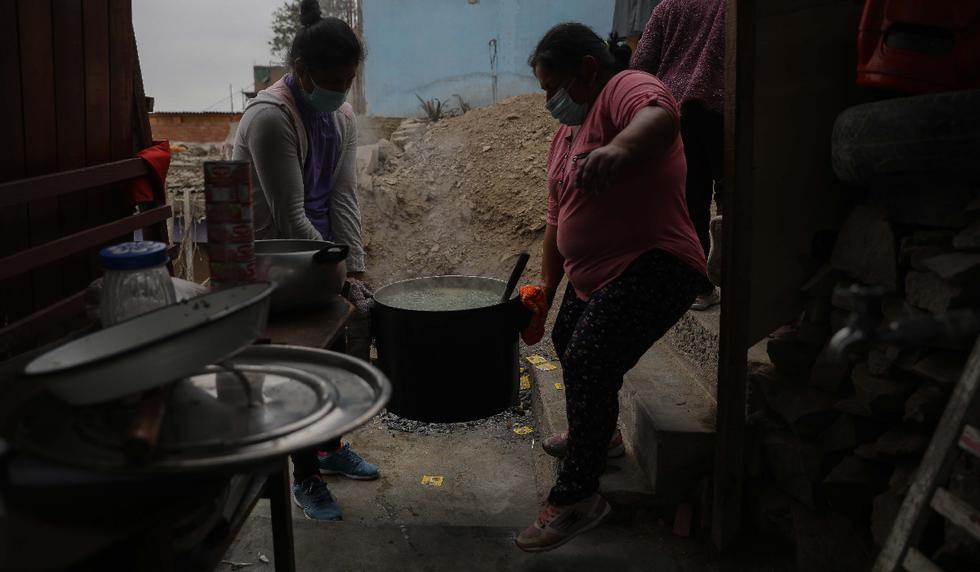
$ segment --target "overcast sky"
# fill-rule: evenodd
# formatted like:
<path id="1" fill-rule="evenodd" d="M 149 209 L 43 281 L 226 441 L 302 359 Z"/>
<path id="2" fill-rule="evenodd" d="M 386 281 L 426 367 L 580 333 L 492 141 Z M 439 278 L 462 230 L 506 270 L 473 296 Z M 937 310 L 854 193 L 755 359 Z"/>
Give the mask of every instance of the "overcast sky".
<path id="1" fill-rule="evenodd" d="M 235 110 L 241 110 L 241 100 L 238 91 L 252 87 L 252 64 L 268 64 L 271 58 L 268 42 L 271 38 L 271 14 L 283 0 L 168 0 L 163 2 L 137 0 L 132 3 L 134 25 L 146 94 L 155 98 L 155 111 L 176 111 L 231 110 L 227 96 L 230 83 L 235 91 Z"/>

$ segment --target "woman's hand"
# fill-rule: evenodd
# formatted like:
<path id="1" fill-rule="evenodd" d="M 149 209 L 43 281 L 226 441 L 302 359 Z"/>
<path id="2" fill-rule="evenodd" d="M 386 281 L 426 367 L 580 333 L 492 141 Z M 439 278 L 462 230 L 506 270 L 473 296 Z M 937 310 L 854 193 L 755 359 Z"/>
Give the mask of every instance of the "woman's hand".
<path id="1" fill-rule="evenodd" d="M 663 108 L 656 106 L 648 106 L 637 112 L 627 126 L 607 145 L 594 150 L 584 157 L 579 158 L 576 167 L 576 182 L 578 187 L 586 192 L 601 193 L 605 191 L 621 177 L 625 171 L 644 160 L 653 160 L 668 149 L 678 137 L 678 128 L 672 115 Z"/>
<path id="2" fill-rule="evenodd" d="M 632 161 L 632 153 L 626 148 L 613 141 L 608 145 L 595 149 L 579 160 L 576 169 L 576 185 L 581 189 L 587 192 L 598 194 L 605 192 L 616 179 L 620 177 L 623 171 Z"/>

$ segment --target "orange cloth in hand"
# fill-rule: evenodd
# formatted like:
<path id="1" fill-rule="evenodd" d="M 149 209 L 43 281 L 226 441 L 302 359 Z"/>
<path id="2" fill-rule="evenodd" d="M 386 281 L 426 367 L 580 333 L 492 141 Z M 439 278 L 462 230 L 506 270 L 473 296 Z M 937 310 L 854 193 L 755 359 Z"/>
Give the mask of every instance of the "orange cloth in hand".
<path id="1" fill-rule="evenodd" d="M 543 288 L 536 286 L 522 286 L 519 291 L 520 297 L 523 303 L 532 313 L 532 317 L 527 327 L 522 331 L 521 336 L 524 342 L 529 345 L 537 344 L 543 338 L 545 331 L 545 323 L 549 309 L 549 305 Z"/>

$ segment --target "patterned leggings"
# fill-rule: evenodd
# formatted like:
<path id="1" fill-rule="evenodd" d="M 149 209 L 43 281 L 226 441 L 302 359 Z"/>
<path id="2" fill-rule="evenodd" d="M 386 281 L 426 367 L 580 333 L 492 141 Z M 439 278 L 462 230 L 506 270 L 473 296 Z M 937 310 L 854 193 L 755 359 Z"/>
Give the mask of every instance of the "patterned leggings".
<path id="1" fill-rule="evenodd" d="M 570 284 L 567 288 L 551 337 L 563 368 L 569 437 L 568 452 L 548 500 L 554 505 L 568 505 L 587 498 L 599 490 L 599 479 L 605 468 L 608 445 L 615 431 L 619 410 L 618 393 L 626 372 L 633 368 L 643 354 L 676 323 L 691 305 L 704 279 L 701 274 L 664 251 L 652 250 L 638 257 L 620 277 L 593 294 L 588 302 L 579 300 Z"/>

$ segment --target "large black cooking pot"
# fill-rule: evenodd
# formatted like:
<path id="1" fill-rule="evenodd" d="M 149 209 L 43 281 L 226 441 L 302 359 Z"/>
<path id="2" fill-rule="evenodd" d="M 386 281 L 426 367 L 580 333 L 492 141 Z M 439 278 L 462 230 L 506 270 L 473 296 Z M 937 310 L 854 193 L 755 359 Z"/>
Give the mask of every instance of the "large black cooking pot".
<path id="1" fill-rule="evenodd" d="M 372 316 L 380 367 L 392 384 L 392 395 L 387 409 L 401 417 L 428 422 L 457 422 L 484 418 L 499 413 L 516 402 L 519 386 L 518 363 L 518 335 L 530 320 L 531 314 L 516 296 L 505 303 L 494 302 L 484 307 L 455 310 L 430 309 L 424 310 L 406 308 L 405 297 L 424 292 L 458 289 L 484 292 L 490 297 L 502 298 L 505 282 L 489 278 L 457 276 L 441 276 L 409 280 L 392 284 L 377 291 Z M 438 302 L 430 307 L 439 308 Z"/>

